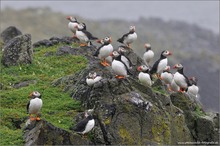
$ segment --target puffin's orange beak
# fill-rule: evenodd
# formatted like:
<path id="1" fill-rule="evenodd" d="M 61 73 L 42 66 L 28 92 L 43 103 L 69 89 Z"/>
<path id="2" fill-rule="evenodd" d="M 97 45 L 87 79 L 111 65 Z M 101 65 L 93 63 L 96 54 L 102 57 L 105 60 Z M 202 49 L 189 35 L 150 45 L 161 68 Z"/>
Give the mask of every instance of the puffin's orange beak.
<path id="1" fill-rule="evenodd" d="M 172 51 L 171 53 L 170 51 L 168 55 L 172 55 Z"/>
<path id="2" fill-rule="evenodd" d="M 100 39 L 95 42 L 100 43 L 101 43 L 101 39 Z"/>
<path id="3" fill-rule="evenodd" d="M 110 44 L 112 42 L 112 38 L 110 36 Z"/>
<path id="4" fill-rule="evenodd" d="M 66 19 L 69 20 L 70 20 L 70 16 L 67 16 Z"/>
<path id="5" fill-rule="evenodd" d="M 176 69 L 176 65 L 175 66 L 174 64 L 173 69 Z"/>
<path id="6" fill-rule="evenodd" d="M 29 94 L 29 96 L 30 98 L 33 94 L 33 92 Z"/>
<path id="7" fill-rule="evenodd" d="M 137 69 L 139 71 L 143 70 L 142 69 L 140 65 Z"/>
<path id="8" fill-rule="evenodd" d="M 113 55 L 112 51 L 109 56 L 113 56 Z"/>
<path id="9" fill-rule="evenodd" d="M 74 27 L 74 28 L 78 28 L 78 25 L 77 25 L 75 26 Z"/>

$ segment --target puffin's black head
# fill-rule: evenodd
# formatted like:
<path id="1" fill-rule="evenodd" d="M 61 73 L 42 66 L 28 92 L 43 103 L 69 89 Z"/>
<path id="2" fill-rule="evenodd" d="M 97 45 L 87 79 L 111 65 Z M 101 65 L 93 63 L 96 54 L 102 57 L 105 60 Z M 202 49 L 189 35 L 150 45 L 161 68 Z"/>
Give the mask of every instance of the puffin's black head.
<path id="1" fill-rule="evenodd" d="M 41 98 L 41 94 L 37 91 L 33 91 L 29 96 L 30 97 L 33 99 L 37 97 L 37 98 Z"/>
<path id="2" fill-rule="evenodd" d="M 193 77 L 189 78 L 189 79 L 191 83 L 192 84 L 197 85 L 198 79 L 196 77 Z"/>
<path id="3" fill-rule="evenodd" d="M 163 52 L 162 50 L 161 57 L 166 57 L 170 55 L 172 55 L 172 53 L 170 51 L 166 50 L 164 50 Z"/>
<path id="4" fill-rule="evenodd" d="M 147 42 L 144 46 L 145 49 L 146 47 L 146 51 L 151 50 L 151 45 L 148 43 Z"/>
<path id="5" fill-rule="evenodd" d="M 85 115 L 86 119 L 88 116 L 92 116 L 92 115 L 94 111 L 94 109 L 90 109 L 86 111 L 85 110 Z"/>
<path id="6" fill-rule="evenodd" d="M 139 71 L 148 72 L 149 70 L 149 69 L 146 65 L 142 65 L 138 67 L 137 70 Z"/>
<path id="7" fill-rule="evenodd" d="M 89 79 L 95 79 L 97 76 L 96 72 L 90 72 L 88 76 Z"/>
<path id="8" fill-rule="evenodd" d="M 96 41 L 97 43 L 104 44 L 110 44 L 112 42 L 112 38 L 107 36 L 108 37 L 103 38 L 105 39 L 100 39 Z"/>
<path id="9" fill-rule="evenodd" d="M 175 69 L 179 70 L 183 69 L 183 65 L 181 64 L 175 64 L 173 67 L 173 69 Z"/>
<path id="10" fill-rule="evenodd" d="M 115 59 L 117 60 L 121 60 L 120 59 L 121 54 L 117 51 L 113 51 L 110 55 L 111 56 Z"/>
<path id="11" fill-rule="evenodd" d="M 127 52 L 124 46 L 119 46 L 118 48 L 118 52 L 121 54 L 125 53 L 126 52 Z"/>
<path id="12" fill-rule="evenodd" d="M 133 32 L 131 33 L 135 32 L 135 26 L 130 26 L 130 32 Z"/>
<path id="13" fill-rule="evenodd" d="M 65 18 L 71 22 L 77 22 L 77 20 L 74 16 L 74 19 L 72 16 L 68 16 Z"/>

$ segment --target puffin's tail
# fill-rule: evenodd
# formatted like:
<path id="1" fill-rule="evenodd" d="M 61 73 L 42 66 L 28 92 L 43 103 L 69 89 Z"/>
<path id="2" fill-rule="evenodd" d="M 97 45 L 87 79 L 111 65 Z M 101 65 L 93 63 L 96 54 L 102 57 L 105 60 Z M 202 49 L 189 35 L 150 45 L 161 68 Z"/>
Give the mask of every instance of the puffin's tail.
<path id="1" fill-rule="evenodd" d="M 123 38 L 119 38 L 117 41 L 121 43 L 123 43 Z"/>
<path id="2" fill-rule="evenodd" d="M 98 38 L 93 36 L 89 39 L 92 40 L 97 40 Z"/>

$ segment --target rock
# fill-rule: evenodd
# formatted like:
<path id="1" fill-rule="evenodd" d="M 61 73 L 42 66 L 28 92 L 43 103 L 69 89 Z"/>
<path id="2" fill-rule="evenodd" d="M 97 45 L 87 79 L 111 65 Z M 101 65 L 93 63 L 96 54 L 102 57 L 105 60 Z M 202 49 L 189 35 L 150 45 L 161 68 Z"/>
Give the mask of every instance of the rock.
<path id="1" fill-rule="evenodd" d="M 30 64 L 32 63 L 33 55 L 33 50 L 31 46 L 31 35 L 29 34 L 25 34 L 16 37 L 12 39 L 4 46 L 3 51 L 4 49 L 3 54 L 1 62 L 4 64 L 2 65 L 8 66 L 24 64 Z"/>
<path id="2" fill-rule="evenodd" d="M 83 107 L 86 109 L 95 108 L 95 118 L 97 123 L 92 131 L 93 138 L 91 141 L 95 144 L 132 145 L 148 145 L 164 144 L 168 145 L 175 144 L 180 141 L 185 142 L 194 141 L 192 134 L 187 126 L 185 117 L 182 110 L 173 105 L 169 96 L 160 92 L 156 92 L 150 87 L 146 87 L 140 84 L 137 78 L 137 73 L 136 68 L 144 62 L 131 50 L 127 52 L 134 65 L 132 71 L 134 74 L 127 78 L 121 80 L 116 78 L 110 67 L 106 67 L 100 66 L 99 59 L 87 54 L 93 54 L 96 48 L 86 47 L 78 48 L 64 47 L 57 50 L 65 50 L 65 54 L 84 55 L 89 60 L 89 64 L 87 68 L 75 74 L 60 78 L 51 83 L 55 86 L 64 86 L 64 91 L 70 93 L 72 97 L 81 101 Z M 95 71 L 104 78 L 90 87 L 87 85 L 85 80 L 90 71 Z M 163 86 L 162 83 L 158 81 L 155 87 L 159 86 Z"/>
<path id="3" fill-rule="evenodd" d="M 87 145 L 92 143 L 87 139 L 83 139 L 80 135 L 70 132 L 64 130 L 56 127 L 50 123 L 45 120 L 36 121 L 30 122 L 30 120 L 28 120 L 24 129 L 24 133 L 23 137 L 25 141 L 25 146 L 36 145 Z"/>
<path id="4" fill-rule="evenodd" d="M 38 82 L 35 80 L 28 80 L 30 81 L 25 81 L 17 83 L 16 82 L 13 86 L 13 88 L 17 88 L 16 89 L 28 86 L 31 84 L 34 84 Z"/>
<path id="5" fill-rule="evenodd" d="M 15 37 L 23 34 L 22 33 L 22 32 L 14 26 L 10 26 L 4 30 L 1 34 L 1 37 L 3 41 L 5 44 Z"/>
<path id="6" fill-rule="evenodd" d="M 33 45 L 34 48 L 41 46 L 49 47 L 55 45 L 59 43 L 70 44 L 74 42 L 77 42 L 78 40 L 71 37 L 63 36 L 65 37 L 51 37 L 48 41 L 47 39 L 41 40 L 37 42 L 36 41 Z"/>

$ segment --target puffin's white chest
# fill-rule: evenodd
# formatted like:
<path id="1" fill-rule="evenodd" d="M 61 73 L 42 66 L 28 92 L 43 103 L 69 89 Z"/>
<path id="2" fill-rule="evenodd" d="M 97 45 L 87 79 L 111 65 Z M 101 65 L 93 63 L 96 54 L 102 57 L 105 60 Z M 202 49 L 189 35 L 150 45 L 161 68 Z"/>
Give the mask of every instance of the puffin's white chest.
<path id="1" fill-rule="evenodd" d="M 117 60 L 113 60 L 112 65 L 112 69 L 113 71 L 116 75 L 127 76 L 127 71 L 125 65 L 121 62 Z"/>
<path id="2" fill-rule="evenodd" d="M 91 86 L 102 79 L 102 77 L 101 76 L 97 76 L 95 79 L 91 79 L 87 78 L 86 81 L 87 85 Z"/>
<path id="3" fill-rule="evenodd" d="M 86 126 L 84 131 L 81 133 L 83 134 L 87 133 L 92 130 L 92 129 L 95 125 L 95 120 L 93 119 L 91 120 L 89 120 Z"/>
<path id="4" fill-rule="evenodd" d="M 185 80 L 185 77 L 181 74 L 178 72 L 177 71 L 174 75 L 174 80 L 179 87 L 183 88 L 187 88 L 187 84 Z"/>
<path id="5" fill-rule="evenodd" d="M 68 28 L 74 33 L 76 33 L 76 26 L 78 26 L 78 23 L 70 22 L 68 24 Z"/>
<path id="6" fill-rule="evenodd" d="M 43 104 L 41 99 L 37 98 L 32 99 L 30 101 L 29 110 L 29 114 L 35 114 L 39 113 L 40 109 L 41 109 L 42 105 Z"/>
<path id="7" fill-rule="evenodd" d="M 189 87 L 188 88 L 187 93 L 191 96 L 197 97 L 197 95 L 199 91 L 199 90 L 198 86 L 194 85 L 193 85 Z"/>
<path id="8" fill-rule="evenodd" d="M 173 79 L 173 75 L 172 74 L 167 72 L 163 72 L 162 74 L 161 72 L 161 77 L 165 83 L 166 84 L 171 84 L 171 83 Z"/>
<path id="9" fill-rule="evenodd" d="M 168 59 L 166 58 L 165 58 L 161 60 L 160 61 L 157 67 L 157 73 L 161 74 L 166 67 L 168 63 Z"/>
<path id="10" fill-rule="evenodd" d="M 140 72 L 138 76 L 140 82 L 145 86 L 151 86 L 152 84 L 152 82 L 149 74 L 147 73 Z"/>
<path id="11" fill-rule="evenodd" d="M 84 33 L 81 31 L 76 30 L 76 36 L 80 41 L 84 42 L 88 42 L 89 40 L 85 33 Z"/>
<path id="12" fill-rule="evenodd" d="M 135 31 L 133 34 L 129 34 L 124 41 L 125 44 L 129 44 L 134 42 L 132 41 L 134 41 L 137 39 L 137 35 Z"/>
<path id="13" fill-rule="evenodd" d="M 99 52 L 99 56 L 97 56 L 101 59 L 108 57 L 113 50 L 113 46 L 110 44 L 108 45 L 106 45 L 101 48 Z"/>
<path id="14" fill-rule="evenodd" d="M 154 52 L 152 50 L 148 50 L 148 51 L 144 53 L 143 58 L 144 61 L 146 65 L 149 65 L 149 62 L 153 59 L 154 55 Z"/>
<path id="15" fill-rule="evenodd" d="M 175 92 L 179 91 L 180 89 L 180 87 L 178 86 L 174 80 L 173 78 L 172 81 L 170 85 L 171 90 Z"/>
<path id="16" fill-rule="evenodd" d="M 124 62 L 128 69 L 132 69 L 132 66 L 131 68 L 130 63 L 128 59 L 123 55 L 121 57 L 122 62 Z"/>

